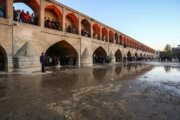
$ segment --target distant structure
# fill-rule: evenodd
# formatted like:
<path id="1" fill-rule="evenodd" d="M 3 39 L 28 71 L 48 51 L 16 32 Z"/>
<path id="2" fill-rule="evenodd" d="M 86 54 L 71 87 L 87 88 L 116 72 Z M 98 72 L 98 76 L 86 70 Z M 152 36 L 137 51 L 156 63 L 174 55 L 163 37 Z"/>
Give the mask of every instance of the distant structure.
<path id="1" fill-rule="evenodd" d="M 102 59 L 104 57 L 110 57 L 112 63 L 119 62 L 124 58 L 131 57 L 137 57 L 152 58 L 156 57 L 155 50 L 127 35 L 104 24 L 92 18 L 64 5 L 53 0 L 0 0 L 0 64 L 1 70 L 8 71 L 12 71 L 14 68 L 19 69 L 40 67 L 39 58 L 42 52 L 45 52 L 47 56 L 60 56 L 61 59 L 68 58 L 68 62 L 70 65 L 76 63 L 77 66 L 91 66 L 94 62 L 94 58 Z M 25 18 L 20 18 L 16 16 L 17 12 L 16 10 L 13 10 L 13 3 L 23 3 L 30 7 L 33 11 L 34 15 L 33 20 Z"/>
<path id="2" fill-rule="evenodd" d="M 180 45 L 179 45 L 176 47 L 172 48 L 172 51 L 180 51 Z"/>

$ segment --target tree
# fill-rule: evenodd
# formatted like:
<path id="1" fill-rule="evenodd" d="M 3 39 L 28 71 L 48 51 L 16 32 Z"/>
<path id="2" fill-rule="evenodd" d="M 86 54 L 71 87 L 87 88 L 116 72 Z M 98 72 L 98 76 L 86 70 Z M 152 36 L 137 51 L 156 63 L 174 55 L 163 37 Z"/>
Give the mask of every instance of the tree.
<path id="1" fill-rule="evenodd" d="M 164 49 L 165 52 L 171 52 L 172 50 L 172 49 L 170 44 L 166 44 L 165 48 Z"/>

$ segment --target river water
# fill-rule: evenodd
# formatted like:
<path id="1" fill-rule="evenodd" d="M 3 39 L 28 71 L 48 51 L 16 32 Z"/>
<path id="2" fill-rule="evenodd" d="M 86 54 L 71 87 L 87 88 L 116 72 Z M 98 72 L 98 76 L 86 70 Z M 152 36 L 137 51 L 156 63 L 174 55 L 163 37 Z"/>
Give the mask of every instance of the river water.
<path id="1" fill-rule="evenodd" d="M 99 65 L 91 67 L 83 67 L 79 68 L 73 67 L 48 68 L 44 74 L 40 72 L 10 73 L 0 73 L 0 120 L 180 120 L 180 63 L 164 63 L 152 62 L 150 63 L 129 63 L 110 65 Z"/>

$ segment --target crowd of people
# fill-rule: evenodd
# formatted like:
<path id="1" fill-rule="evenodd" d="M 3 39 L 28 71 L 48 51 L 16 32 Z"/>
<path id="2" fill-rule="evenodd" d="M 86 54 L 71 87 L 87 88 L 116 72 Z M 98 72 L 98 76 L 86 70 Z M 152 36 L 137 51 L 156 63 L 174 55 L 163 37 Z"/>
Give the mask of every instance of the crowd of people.
<path id="1" fill-rule="evenodd" d="M 164 62 L 168 61 L 166 62 L 170 62 L 174 60 L 173 59 L 176 61 L 179 61 L 180 63 L 180 57 L 175 57 L 163 56 L 165 57 L 160 57 L 159 56 L 158 61 Z"/>
<path id="2" fill-rule="evenodd" d="M 116 57 L 116 62 L 123 62 L 124 60 L 124 62 L 128 61 L 129 62 L 136 61 L 140 61 L 145 60 L 143 61 L 152 60 L 151 58 L 140 57 L 136 57 L 132 56 L 134 57 L 128 56 L 130 57 L 122 57 L 124 58 L 120 57 Z M 102 64 L 106 63 L 110 63 L 112 59 L 108 56 L 94 56 L 93 59 L 93 63 L 95 64 L 100 63 L 104 63 Z"/>
<path id="3" fill-rule="evenodd" d="M 109 63 L 111 62 L 111 58 L 108 56 L 95 56 L 95 54 L 93 58 L 93 62 L 94 64 L 101 63 L 101 64 L 104 63 L 102 64 Z"/>
<path id="4" fill-rule="evenodd" d="M 61 56 L 63 57 L 57 56 L 52 56 L 54 57 L 46 56 L 45 55 L 46 61 L 45 62 L 45 66 L 48 67 L 60 65 L 70 65 L 70 64 L 74 66 L 76 65 L 76 57 L 71 57 L 67 56 L 65 57 Z M 69 63 L 72 61 L 74 63 Z"/>
<path id="5" fill-rule="evenodd" d="M 90 37 L 90 35 L 89 33 L 86 29 L 82 29 L 81 31 L 81 35 L 86 37 Z"/>
<path id="6" fill-rule="evenodd" d="M 58 23 L 60 22 L 54 19 L 55 18 L 50 19 L 49 17 L 45 17 L 44 20 L 44 25 L 47 29 L 48 28 L 56 30 L 63 30 L 60 28 L 62 28 L 60 23 Z"/>
<path id="7" fill-rule="evenodd" d="M 71 65 L 76 66 L 77 59 L 76 56 L 72 57 L 67 56 L 63 57 L 62 55 L 62 57 L 58 56 L 53 56 L 53 57 L 45 55 L 45 53 L 42 53 L 41 57 L 40 55 L 40 61 L 42 65 L 42 72 L 46 71 L 44 69 L 44 67 L 49 67 L 56 66 L 61 65 L 59 66 L 64 65 Z"/>
<path id="8" fill-rule="evenodd" d="M 25 12 L 24 10 L 17 10 L 13 9 L 13 15 L 14 21 L 19 21 L 20 22 L 27 23 L 31 24 L 38 25 L 38 16 L 35 14 L 34 13 L 30 14 L 29 11 Z"/>
<path id="9" fill-rule="evenodd" d="M 73 26 L 65 24 L 66 32 L 77 34 L 78 34 L 78 33 L 77 29 L 75 25 L 71 25 Z"/>

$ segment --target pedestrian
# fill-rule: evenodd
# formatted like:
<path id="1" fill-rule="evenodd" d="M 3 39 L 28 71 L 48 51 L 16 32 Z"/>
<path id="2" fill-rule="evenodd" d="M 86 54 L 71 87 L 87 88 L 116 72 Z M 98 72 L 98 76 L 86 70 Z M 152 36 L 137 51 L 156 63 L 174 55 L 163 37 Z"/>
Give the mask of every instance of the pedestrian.
<path id="1" fill-rule="evenodd" d="M 24 10 L 22 10 L 22 12 L 20 14 L 20 18 L 21 22 L 25 22 L 27 20 L 25 19 L 26 13 L 25 15 Z"/>
<path id="2" fill-rule="evenodd" d="M 49 57 L 49 66 L 52 66 L 53 64 L 52 57 Z"/>
<path id="3" fill-rule="evenodd" d="M 41 70 L 43 72 L 45 72 L 45 68 L 46 58 L 44 53 L 44 51 L 40 57 L 40 62 L 42 67 Z"/>
<path id="4" fill-rule="evenodd" d="M 2 6 L 0 6 L 0 17 L 2 17 L 3 19 L 4 15 L 4 7 Z"/>
<path id="5" fill-rule="evenodd" d="M 19 10 L 17 10 L 17 21 L 20 21 L 20 15 L 21 11 Z"/>
<path id="6" fill-rule="evenodd" d="M 27 11 L 25 17 L 26 21 L 24 22 L 29 23 L 30 23 L 30 16 L 28 11 Z"/>
<path id="7" fill-rule="evenodd" d="M 31 24 L 34 24 L 34 14 L 32 13 L 30 18 Z"/>
<path id="8" fill-rule="evenodd" d="M 14 9 L 14 6 L 13 8 L 13 17 L 14 21 L 15 21 L 19 20 L 17 19 L 18 17 L 17 10 Z"/>

